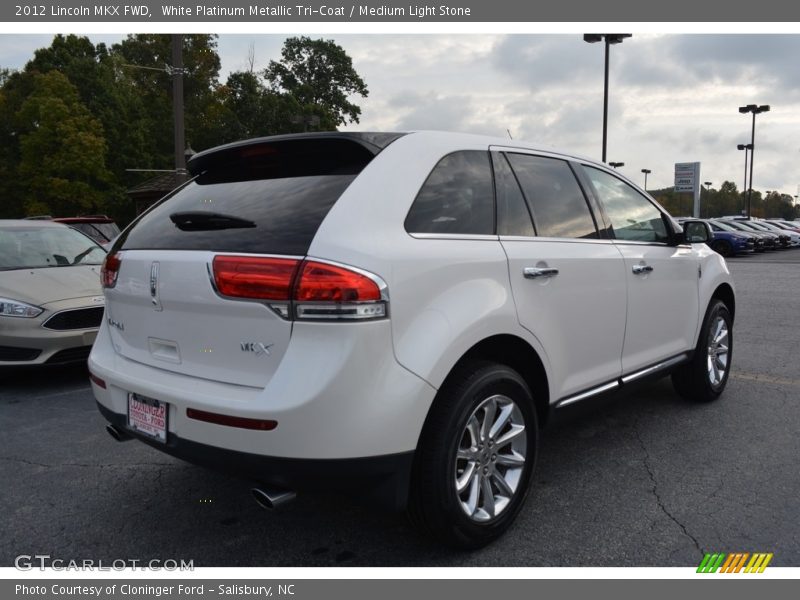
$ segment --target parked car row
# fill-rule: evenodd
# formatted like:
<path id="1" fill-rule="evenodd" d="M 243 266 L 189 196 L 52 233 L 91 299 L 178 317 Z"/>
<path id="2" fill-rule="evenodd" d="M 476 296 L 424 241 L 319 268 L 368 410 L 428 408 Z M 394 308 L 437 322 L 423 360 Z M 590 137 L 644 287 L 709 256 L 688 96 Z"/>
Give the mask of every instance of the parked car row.
<path id="1" fill-rule="evenodd" d="M 742 219 L 725 217 L 714 219 L 703 219 L 710 227 L 713 234 L 713 239 L 709 244 L 713 250 L 725 257 L 729 257 L 743 254 L 761 252 L 800 247 L 800 222 L 775 219 Z M 679 223 L 684 220 L 678 219 Z"/>

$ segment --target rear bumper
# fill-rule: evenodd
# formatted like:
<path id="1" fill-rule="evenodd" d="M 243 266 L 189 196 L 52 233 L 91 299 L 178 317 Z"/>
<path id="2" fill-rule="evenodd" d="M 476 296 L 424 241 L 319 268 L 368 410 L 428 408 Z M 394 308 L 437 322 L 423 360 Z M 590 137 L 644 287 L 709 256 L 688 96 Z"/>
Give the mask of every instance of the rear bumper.
<path id="1" fill-rule="evenodd" d="M 345 459 L 299 459 L 265 456 L 215 447 L 181 438 L 173 433 L 169 433 L 166 444 L 152 440 L 128 428 L 126 415 L 113 412 L 98 402 L 97 406 L 102 415 L 112 424 L 129 435 L 165 453 L 194 464 L 241 476 L 257 482 L 299 491 L 336 491 L 353 493 L 370 498 L 391 509 L 403 509 L 406 504 L 414 453 L 410 452 L 381 456 Z"/>

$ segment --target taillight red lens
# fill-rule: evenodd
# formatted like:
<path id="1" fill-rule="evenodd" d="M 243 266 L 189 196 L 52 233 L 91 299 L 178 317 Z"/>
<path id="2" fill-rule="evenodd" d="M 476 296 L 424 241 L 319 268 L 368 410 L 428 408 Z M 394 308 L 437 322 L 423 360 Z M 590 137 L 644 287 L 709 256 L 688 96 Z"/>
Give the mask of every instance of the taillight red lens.
<path id="1" fill-rule="evenodd" d="M 101 268 L 101 283 L 103 288 L 113 288 L 116 284 L 119 271 L 121 264 L 121 255 L 117 253 L 109 253 L 106 257 Z"/>
<path id="2" fill-rule="evenodd" d="M 216 256 L 213 261 L 214 278 L 217 289 L 222 295 L 234 297 L 286 301 L 290 300 L 292 283 L 300 261 L 295 259 L 240 256 Z"/>
<path id="3" fill-rule="evenodd" d="M 294 300 L 305 302 L 346 302 L 379 301 L 381 297 L 381 292 L 378 285 L 369 277 L 342 267 L 311 261 L 305 261 L 294 294 Z"/>

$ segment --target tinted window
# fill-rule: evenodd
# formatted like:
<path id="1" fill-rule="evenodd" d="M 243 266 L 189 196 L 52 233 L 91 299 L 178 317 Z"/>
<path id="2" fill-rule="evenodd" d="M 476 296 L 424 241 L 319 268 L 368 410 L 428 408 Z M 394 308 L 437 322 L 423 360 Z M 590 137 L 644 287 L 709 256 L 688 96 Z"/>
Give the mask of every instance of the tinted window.
<path id="1" fill-rule="evenodd" d="M 494 167 L 497 205 L 498 235 L 527 236 L 535 236 L 531 217 L 518 183 L 504 155 L 499 153 L 491 153 Z"/>
<path id="2" fill-rule="evenodd" d="M 488 152 L 474 151 L 461 151 L 446 156 L 435 167 L 423 185 L 415 200 L 405 221 L 405 229 L 410 233 L 483 234 L 494 234 L 494 199 L 492 173 Z"/>
<path id="3" fill-rule="evenodd" d="M 217 160 L 207 159 L 208 168 L 193 181 L 140 218 L 117 245 L 124 249 L 167 249 L 305 255 L 322 221 L 336 201 L 373 156 L 352 142 L 337 140 L 300 140 L 249 146 L 224 152 Z"/>
<path id="4" fill-rule="evenodd" d="M 547 237 L 582 238 L 598 238 L 594 221 L 583 193 L 568 163 L 562 160 L 521 154 L 511 153 L 507 155 L 531 207 L 537 235 Z"/>
<path id="5" fill-rule="evenodd" d="M 616 239 L 649 242 L 668 242 L 668 235 L 662 214 L 651 201 L 620 179 L 596 168 L 586 167 L 586 171 L 595 189 L 609 219 Z"/>

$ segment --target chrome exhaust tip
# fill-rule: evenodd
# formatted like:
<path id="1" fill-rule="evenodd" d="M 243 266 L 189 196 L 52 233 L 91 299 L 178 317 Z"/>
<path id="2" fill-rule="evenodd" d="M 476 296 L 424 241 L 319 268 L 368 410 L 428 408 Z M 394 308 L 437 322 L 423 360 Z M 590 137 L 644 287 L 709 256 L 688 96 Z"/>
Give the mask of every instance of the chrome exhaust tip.
<path id="1" fill-rule="evenodd" d="M 107 424 L 105 429 L 113 439 L 119 442 L 130 441 L 128 440 L 134 439 L 130 435 L 113 425 Z"/>
<path id="2" fill-rule="evenodd" d="M 270 511 L 276 511 L 280 510 L 293 501 L 296 497 L 296 492 L 286 489 L 267 487 L 259 487 L 257 488 L 252 488 L 251 492 L 256 502 L 263 508 Z"/>

